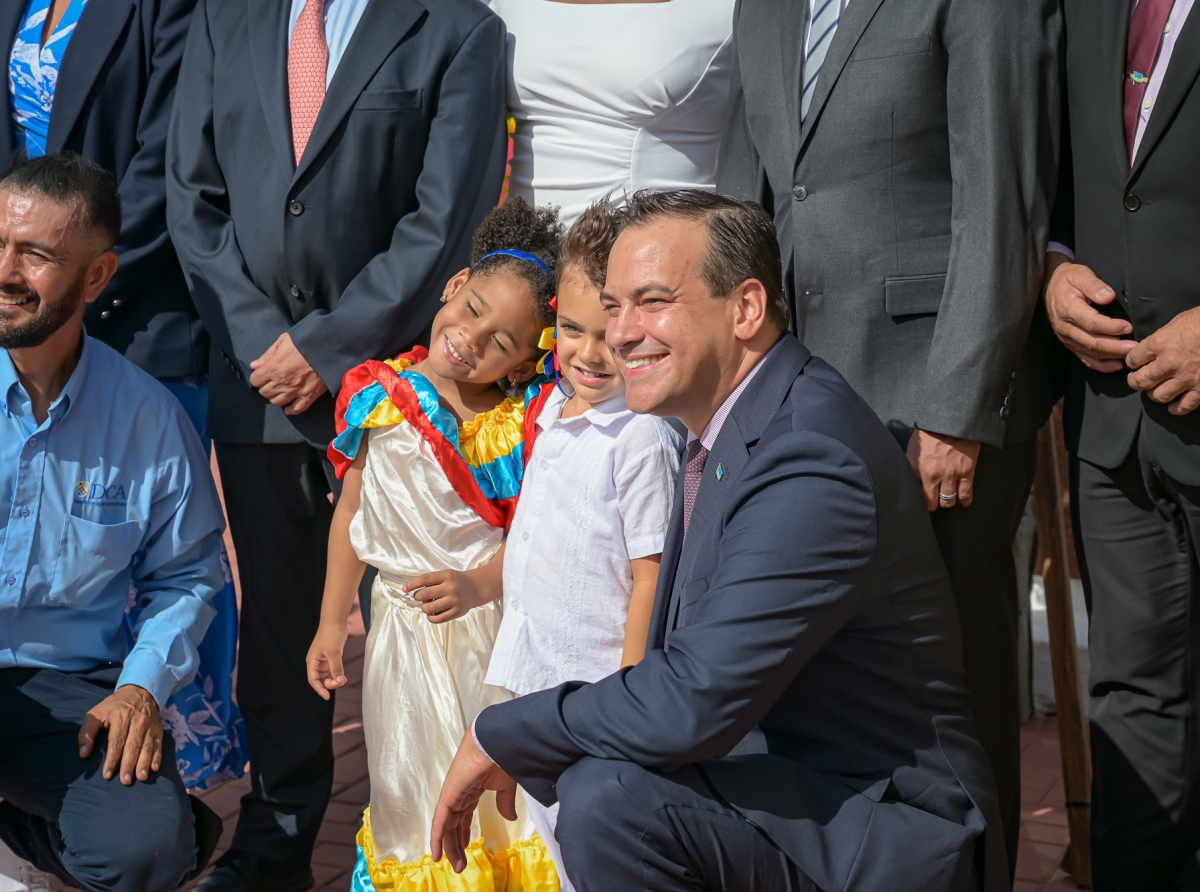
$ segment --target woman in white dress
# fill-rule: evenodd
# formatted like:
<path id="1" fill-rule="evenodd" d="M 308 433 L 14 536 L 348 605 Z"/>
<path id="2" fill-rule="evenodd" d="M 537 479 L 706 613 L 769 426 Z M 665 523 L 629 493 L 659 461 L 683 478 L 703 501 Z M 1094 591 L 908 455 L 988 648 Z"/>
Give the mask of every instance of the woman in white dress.
<path id="1" fill-rule="evenodd" d="M 610 194 L 616 199 L 639 189 L 713 189 L 729 91 L 734 0 L 486 0 L 508 27 L 509 80 L 507 105 L 516 123 L 509 192 L 537 205 L 557 205 L 568 227 L 591 203 Z"/>

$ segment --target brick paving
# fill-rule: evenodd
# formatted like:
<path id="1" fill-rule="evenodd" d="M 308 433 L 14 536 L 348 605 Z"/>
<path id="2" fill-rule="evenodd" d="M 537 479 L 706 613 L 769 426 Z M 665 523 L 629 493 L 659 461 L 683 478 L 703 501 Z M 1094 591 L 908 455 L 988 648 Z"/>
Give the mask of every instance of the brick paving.
<path id="1" fill-rule="evenodd" d="M 1068 843 L 1067 820 L 1061 762 L 1055 718 L 1036 718 L 1021 726 L 1022 801 L 1020 835 L 1014 892 L 1062 892 L 1079 888 L 1059 867 Z"/>

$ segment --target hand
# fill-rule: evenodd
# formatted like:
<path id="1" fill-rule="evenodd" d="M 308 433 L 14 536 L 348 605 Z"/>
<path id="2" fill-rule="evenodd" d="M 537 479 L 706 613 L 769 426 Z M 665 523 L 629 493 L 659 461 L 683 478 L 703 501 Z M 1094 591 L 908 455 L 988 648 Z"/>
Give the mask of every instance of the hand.
<path id="1" fill-rule="evenodd" d="M 493 583 L 499 583 L 498 575 L 486 566 L 468 571 L 445 570 L 429 573 L 416 577 L 405 584 L 404 591 L 422 603 L 422 609 L 431 623 L 438 624 L 463 616 L 471 609 L 499 598 L 502 592 Z"/>
<path id="2" fill-rule="evenodd" d="M 251 371 L 250 383 L 260 394 L 274 405 L 282 407 L 287 415 L 297 415 L 307 410 L 328 389 L 293 343 L 289 333 L 284 332 L 262 356 L 250 363 Z"/>
<path id="3" fill-rule="evenodd" d="M 150 773 L 160 771 L 162 755 L 163 726 L 157 702 L 147 690 L 127 683 L 95 706 L 87 713 L 78 736 L 81 758 L 88 758 L 92 753 L 97 735 L 102 728 L 108 730 L 108 746 L 102 769 L 103 778 L 110 781 L 115 775 L 119 761 L 122 784 L 133 785 L 135 771 L 140 780 L 149 781 Z"/>
<path id="4" fill-rule="evenodd" d="M 981 445 L 977 442 L 916 429 L 909 441 L 906 454 L 924 492 L 928 510 L 932 512 L 940 508 L 951 508 L 957 505 L 968 506 L 973 502 L 973 478 Z M 938 494 L 955 495 L 956 499 L 940 499 Z"/>
<path id="5" fill-rule="evenodd" d="M 1093 305 L 1108 305 L 1116 298 L 1115 291 L 1098 278 L 1088 267 L 1067 261 L 1064 255 L 1052 251 L 1047 262 L 1044 298 L 1047 313 L 1054 331 L 1063 344 L 1089 368 L 1102 372 L 1113 372 L 1123 369 L 1123 360 L 1137 342 L 1122 338 L 1133 333 L 1130 321 L 1105 316 L 1094 309 Z"/>
<path id="6" fill-rule="evenodd" d="M 1149 398 L 1156 402 L 1169 404 L 1168 411 L 1177 416 L 1188 414 L 1200 406 L 1200 308 L 1183 312 L 1131 349 L 1125 359 L 1127 366 L 1136 370 L 1128 375 L 1128 385 L 1137 390 L 1148 391 Z"/>
<path id="7" fill-rule="evenodd" d="M 309 684 L 323 699 L 330 700 L 329 691 L 345 686 L 348 680 L 344 673 L 343 664 L 343 653 L 348 634 L 347 623 L 321 623 L 308 652 L 306 660 Z"/>
<path id="8" fill-rule="evenodd" d="M 515 805 L 517 782 L 481 751 L 469 731 L 464 736 L 443 784 L 432 825 L 430 843 L 432 856 L 435 862 L 440 860 L 444 851 L 456 873 L 462 873 L 466 866 L 465 850 L 470 841 L 473 814 L 483 793 L 487 790 L 496 791 L 496 808 L 505 819 L 512 821 L 518 820 Z"/>

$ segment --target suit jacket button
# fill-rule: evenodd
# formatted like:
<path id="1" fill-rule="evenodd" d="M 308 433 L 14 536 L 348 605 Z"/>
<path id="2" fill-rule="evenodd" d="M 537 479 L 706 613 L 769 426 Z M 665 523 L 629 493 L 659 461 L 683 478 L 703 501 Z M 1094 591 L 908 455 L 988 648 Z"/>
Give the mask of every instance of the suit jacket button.
<path id="1" fill-rule="evenodd" d="M 123 304 L 123 299 L 114 299 L 111 304 L 113 308 L 120 308 Z"/>
<path id="2" fill-rule="evenodd" d="M 797 185 L 793 187 L 792 193 L 796 201 L 804 201 L 808 196 L 808 191 L 805 185 Z"/>
<path id="3" fill-rule="evenodd" d="M 107 310 L 100 312 L 100 317 L 102 320 L 106 320 L 111 317 L 111 312 Z"/>
<path id="4" fill-rule="evenodd" d="M 291 215 L 298 216 L 302 214 L 304 210 L 304 206 L 297 200 L 292 200 L 288 205 L 288 210 Z"/>
<path id="5" fill-rule="evenodd" d="M 1006 405 L 999 410 L 999 414 L 1002 420 L 1006 420 L 1010 414 L 1010 408 Z"/>
<path id="6" fill-rule="evenodd" d="M 296 285 L 292 285 L 290 289 L 290 293 L 292 297 L 297 298 L 300 296 L 300 290 Z"/>
<path id="7" fill-rule="evenodd" d="M 1128 211 L 1133 212 L 1137 211 L 1140 207 L 1141 203 L 1140 199 L 1134 194 L 1130 193 L 1125 196 L 1123 202 L 1124 206 Z"/>

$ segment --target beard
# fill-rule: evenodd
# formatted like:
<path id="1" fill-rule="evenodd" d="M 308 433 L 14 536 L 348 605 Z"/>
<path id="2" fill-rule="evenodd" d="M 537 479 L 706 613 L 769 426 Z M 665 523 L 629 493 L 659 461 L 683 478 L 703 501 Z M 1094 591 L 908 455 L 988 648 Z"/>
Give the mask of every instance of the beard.
<path id="1" fill-rule="evenodd" d="M 84 276 L 80 275 L 57 301 L 46 301 L 35 289 L 0 286 L 0 295 L 10 298 L 17 297 L 28 297 L 37 302 L 37 310 L 22 322 L 11 325 L 5 318 L 6 313 L 0 308 L 0 348 L 8 350 L 38 347 L 63 326 L 78 310 L 85 289 Z"/>

